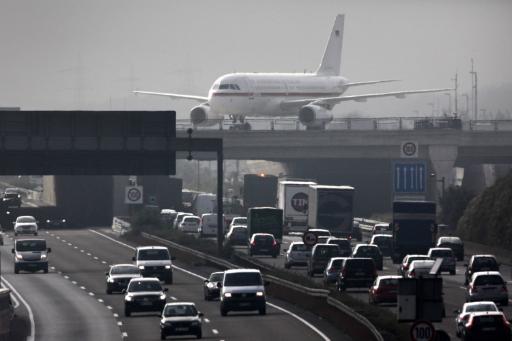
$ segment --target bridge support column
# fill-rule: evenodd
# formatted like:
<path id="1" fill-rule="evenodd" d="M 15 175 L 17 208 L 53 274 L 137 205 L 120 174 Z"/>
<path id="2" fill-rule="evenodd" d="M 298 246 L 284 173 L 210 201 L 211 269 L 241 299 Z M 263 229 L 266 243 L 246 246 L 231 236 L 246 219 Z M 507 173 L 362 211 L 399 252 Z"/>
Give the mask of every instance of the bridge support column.
<path id="1" fill-rule="evenodd" d="M 442 190 L 455 183 L 455 170 L 454 168 L 458 153 L 458 147 L 455 145 L 429 145 L 429 155 L 435 174 L 433 178 L 436 184 L 437 193 L 442 193 Z"/>

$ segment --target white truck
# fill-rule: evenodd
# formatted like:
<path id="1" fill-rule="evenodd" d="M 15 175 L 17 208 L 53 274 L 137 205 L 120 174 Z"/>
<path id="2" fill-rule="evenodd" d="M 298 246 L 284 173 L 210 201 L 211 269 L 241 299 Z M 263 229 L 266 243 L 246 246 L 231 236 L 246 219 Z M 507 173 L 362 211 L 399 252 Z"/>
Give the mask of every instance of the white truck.
<path id="1" fill-rule="evenodd" d="M 307 230 L 308 216 L 308 189 L 310 185 L 316 185 L 316 182 L 306 181 L 280 181 L 278 189 L 278 208 L 283 209 L 284 225 L 285 230 L 289 232 L 303 232 Z"/>

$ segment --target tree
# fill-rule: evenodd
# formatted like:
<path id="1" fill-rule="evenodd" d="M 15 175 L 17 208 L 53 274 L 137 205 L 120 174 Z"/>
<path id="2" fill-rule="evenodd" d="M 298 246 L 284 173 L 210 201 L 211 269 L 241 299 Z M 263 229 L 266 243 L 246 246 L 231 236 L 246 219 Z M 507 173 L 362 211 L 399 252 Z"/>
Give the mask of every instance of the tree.
<path id="1" fill-rule="evenodd" d="M 463 214 L 466 208 L 470 201 L 474 198 L 475 194 L 462 187 L 456 186 L 450 186 L 445 192 L 443 196 L 440 200 L 441 211 L 439 217 L 441 222 L 446 224 L 451 227 L 456 227 L 458 221 Z"/>

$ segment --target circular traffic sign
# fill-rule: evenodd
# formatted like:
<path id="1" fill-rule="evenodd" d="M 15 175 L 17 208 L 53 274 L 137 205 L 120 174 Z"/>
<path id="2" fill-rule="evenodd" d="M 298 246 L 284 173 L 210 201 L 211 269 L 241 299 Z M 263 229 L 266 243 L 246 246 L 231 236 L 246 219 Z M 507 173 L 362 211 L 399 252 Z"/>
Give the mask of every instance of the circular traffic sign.
<path id="1" fill-rule="evenodd" d="M 306 213 L 308 208 L 308 195 L 302 192 L 299 192 L 294 195 L 293 196 L 291 200 L 291 205 L 295 211 L 299 212 Z"/>
<path id="2" fill-rule="evenodd" d="M 411 336 L 411 340 L 416 341 L 433 341 L 435 336 L 435 329 L 431 322 L 425 321 L 418 321 L 414 323 L 413 324 L 410 331 Z"/>
<path id="3" fill-rule="evenodd" d="M 136 202 L 140 200 L 141 198 L 141 191 L 137 188 L 130 188 L 127 193 L 127 197 L 129 201 L 134 202 Z"/>
<path id="4" fill-rule="evenodd" d="M 316 244 L 318 239 L 316 234 L 312 232 L 305 232 L 303 235 L 303 240 L 304 244 L 308 246 L 312 246 Z"/>
<path id="5" fill-rule="evenodd" d="M 412 142 L 407 142 L 403 144 L 402 149 L 404 155 L 408 156 L 412 156 L 416 154 L 417 150 L 416 144 Z"/>

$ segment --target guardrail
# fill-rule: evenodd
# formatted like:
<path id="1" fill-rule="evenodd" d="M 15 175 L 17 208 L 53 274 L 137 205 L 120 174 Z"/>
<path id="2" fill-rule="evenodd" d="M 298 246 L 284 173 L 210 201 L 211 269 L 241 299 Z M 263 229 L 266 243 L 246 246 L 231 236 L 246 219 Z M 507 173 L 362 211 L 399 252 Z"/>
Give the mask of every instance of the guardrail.
<path id="1" fill-rule="evenodd" d="M 356 118 L 336 118 L 326 125 L 326 130 L 358 130 L 362 131 L 375 130 L 402 131 L 400 130 L 453 130 L 476 131 L 512 131 L 512 120 L 472 120 L 464 121 L 458 118 L 446 117 L 382 117 L 378 118 L 364 117 Z M 279 117 L 277 118 L 246 118 L 245 122 L 251 126 L 251 130 L 257 130 L 270 131 L 277 130 L 281 131 L 286 130 L 306 130 L 306 127 L 299 122 L 297 118 L 291 117 Z M 224 120 L 219 123 L 209 127 L 201 127 L 200 130 L 230 130 L 235 129 L 230 120 Z M 176 130 L 185 130 L 192 127 L 190 120 L 186 119 L 180 119 L 176 121 Z"/>
<path id="2" fill-rule="evenodd" d="M 265 280 L 312 297 L 319 298 L 325 298 L 327 303 L 348 317 L 353 319 L 366 328 L 376 341 L 384 341 L 384 339 L 377 329 L 369 320 L 341 302 L 329 296 L 329 290 L 305 287 L 305 286 L 285 280 L 276 276 L 264 274 Z M 142 232 L 141 235 L 146 238 L 160 243 L 190 254 L 196 257 L 228 269 L 233 268 L 242 268 L 239 266 L 227 261 L 190 248 L 184 246 L 160 237 L 148 233 Z M 244 260 L 251 262 L 248 258 Z M 256 263 L 257 268 L 261 266 Z"/>

